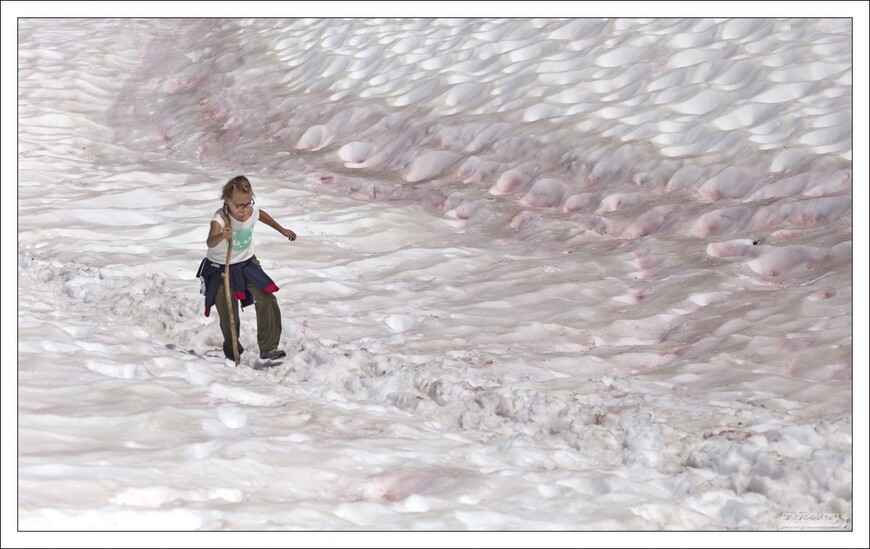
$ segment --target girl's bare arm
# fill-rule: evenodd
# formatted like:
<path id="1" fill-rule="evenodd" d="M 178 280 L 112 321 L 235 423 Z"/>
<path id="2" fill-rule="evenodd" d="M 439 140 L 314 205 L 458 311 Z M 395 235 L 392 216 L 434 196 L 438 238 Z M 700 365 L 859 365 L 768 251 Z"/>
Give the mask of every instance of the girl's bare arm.
<path id="1" fill-rule="evenodd" d="M 296 239 L 296 234 L 292 230 L 284 228 L 276 221 L 266 212 L 263 210 L 259 210 L 259 221 L 263 222 L 277 231 L 290 240 L 293 241 Z"/>

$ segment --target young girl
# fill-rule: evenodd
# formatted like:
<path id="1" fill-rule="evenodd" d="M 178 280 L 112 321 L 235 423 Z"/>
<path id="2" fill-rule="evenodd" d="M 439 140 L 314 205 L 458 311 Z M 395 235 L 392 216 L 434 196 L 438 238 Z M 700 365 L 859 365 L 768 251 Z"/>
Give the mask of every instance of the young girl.
<path id="1" fill-rule="evenodd" d="M 261 359 L 278 359 L 286 356 L 285 352 L 277 348 L 282 330 L 280 310 L 274 293 L 279 288 L 263 271 L 254 253 L 252 234 L 256 221 L 262 221 L 293 242 L 297 235 L 291 230 L 284 228 L 267 213 L 256 206 L 251 184 L 245 176 L 235 176 L 222 189 L 223 207 L 215 212 L 210 224 L 210 229 L 206 242 L 208 250 L 197 274 L 203 282 L 202 290 L 205 295 L 205 315 L 209 316 L 211 305 L 217 306 L 223 339 L 223 352 L 228 359 L 234 360 L 233 345 L 228 306 L 223 285 L 223 276 L 227 254 L 228 241 L 232 239 L 232 249 L 230 257 L 230 284 L 233 295 L 232 306 L 234 310 L 235 332 L 238 339 L 240 326 L 239 299 L 244 307 L 254 302 L 257 320 L 257 338 Z M 227 215 L 231 220 L 231 226 L 227 226 L 224 220 Z M 237 339 L 239 356 L 244 351 Z"/>

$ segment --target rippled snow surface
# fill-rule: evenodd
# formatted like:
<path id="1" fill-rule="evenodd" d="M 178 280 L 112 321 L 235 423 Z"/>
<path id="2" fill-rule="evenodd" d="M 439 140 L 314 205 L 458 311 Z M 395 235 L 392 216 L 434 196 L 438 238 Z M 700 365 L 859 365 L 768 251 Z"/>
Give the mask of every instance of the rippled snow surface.
<path id="1" fill-rule="evenodd" d="M 18 27 L 18 522 L 22 530 L 779 530 L 786 512 L 852 517 L 852 35 L 850 19 L 742 19 L 350 19 L 19 19 Z M 221 342 L 215 315 L 205 319 L 195 273 L 222 184 L 238 173 L 251 178 L 259 207 L 300 236 L 291 244 L 262 223 L 255 236 L 262 265 L 278 284 L 288 360 L 269 371 L 251 368 L 256 341 L 254 308 L 242 312 L 242 342 L 250 351 L 237 368 L 214 356 Z"/>

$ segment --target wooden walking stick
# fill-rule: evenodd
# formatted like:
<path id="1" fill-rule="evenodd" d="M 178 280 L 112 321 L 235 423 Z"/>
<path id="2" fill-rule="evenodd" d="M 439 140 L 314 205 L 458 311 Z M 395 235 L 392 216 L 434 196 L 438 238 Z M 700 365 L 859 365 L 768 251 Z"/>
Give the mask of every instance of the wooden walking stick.
<path id="1" fill-rule="evenodd" d="M 232 236 L 227 242 L 227 250 L 224 275 L 224 285 L 232 339 L 232 343 L 234 359 L 235 364 L 239 366 L 240 360 L 235 322 L 235 318 L 234 310 L 232 306 L 232 298 L 230 284 L 230 260 L 232 249 Z M 227 213 L 225 205 L 222 216 L 227 227 L 231 227 L 231 221 L 230 217 Z"/>

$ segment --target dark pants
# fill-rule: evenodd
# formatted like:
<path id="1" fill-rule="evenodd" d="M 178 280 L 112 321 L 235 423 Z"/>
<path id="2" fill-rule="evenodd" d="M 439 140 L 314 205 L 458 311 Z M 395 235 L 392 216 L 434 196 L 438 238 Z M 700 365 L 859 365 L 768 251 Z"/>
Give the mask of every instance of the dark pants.
<path id="1" fill-rule="evenodd" d="M 277 300 L 274 294 L 268 293 L 249 282 L 245 287 L 253 295 L 257 321 L 257 339 L 260 353 L 277 349 L 282 331 L 281 315 Z M 223 347 L 224 354 L 228 358 L 233 359 L 233 350 L 232 335 L 230 327 L 229 314 L 223 280 L 219 287 L 215 305 L 219 315 L 220 325 L 224 340 Z M 237 337 L 240 331 L 239 301 L 232 295 L 232 304 Z M 240 356 L 244 349 L 239 341 L 238 348 Z M 259 266 L 259 261 L 254 257 L 254 262 Z"/>

